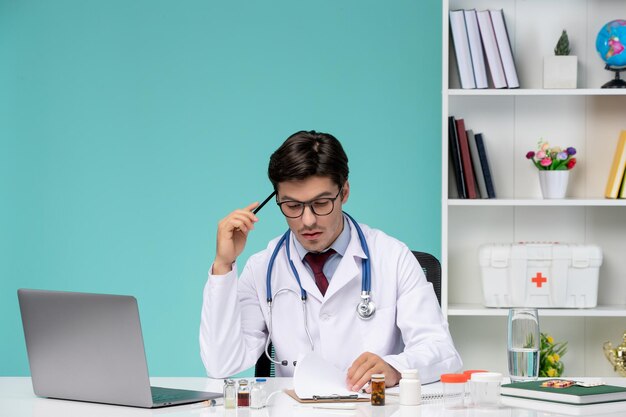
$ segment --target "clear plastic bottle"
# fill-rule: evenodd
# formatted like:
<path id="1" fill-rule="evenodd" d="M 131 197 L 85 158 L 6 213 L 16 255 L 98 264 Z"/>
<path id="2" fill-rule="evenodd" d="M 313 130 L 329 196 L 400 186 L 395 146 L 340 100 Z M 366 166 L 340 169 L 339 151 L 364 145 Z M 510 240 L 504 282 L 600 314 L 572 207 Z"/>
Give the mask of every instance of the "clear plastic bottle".
<path id="1" fill-rule="evenodd" d="M 260 409 L 266 407 L 266 392 L 265 385 L 266 379 L 262 378 L 258 378 L 251 384 L 250 395 L 250 409 Z"/>
<path id="2" fill-rule="evenodd" d="M 465 398 L 466 384 L 468 380 L 468 376 L 464 374 L 442 374 L 440 378 L 443 387 L 444 401 L 444 407 L 448 409 L 455 409 L 464 408 L 465 404 Z"/>
<path id="3" fill-rule="evenodd" d="M 406 405 L 410 406 L 419 405 L 421 401 L 421 382 L 419 377 L 419 373 L 417 369 L 408 369 L 401 372 L 401 379 L 399 385 L 399 401 L 400 405 Z"/>
<path id="4" fill-rule="evenodd" d="M 224 408 L 229 409 L 235 409 L 237 402 L 237 391 L 235 385 L 235 381 L 231 379 L 226 379 L 224 382 L 224 387 L 223 391 L 224 399 Z"/>
<path id="5" fill-rule="evenodd" d="M 250 399 L 250 395 L 248 383 L 247 379 L 243 379 L 239 381 L 237 393 L 237 407 L 249 407 Z"/>

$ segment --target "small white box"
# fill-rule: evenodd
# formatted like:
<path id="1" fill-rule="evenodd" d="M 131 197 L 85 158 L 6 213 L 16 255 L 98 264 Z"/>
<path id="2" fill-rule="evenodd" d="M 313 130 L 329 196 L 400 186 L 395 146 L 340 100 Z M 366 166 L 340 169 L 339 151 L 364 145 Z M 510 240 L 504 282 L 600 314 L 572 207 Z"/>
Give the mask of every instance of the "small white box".
<path id="1" fill-rule="evenodd" d="M 551 243 L 510 243 L 508 244 L 488 244 L 480 247 L 479 254 L 483 288 L 484 301 L 485 307 L 530 307 L 553 308 L 594 308 L 597 304 L 599 269 L 602 263 L 602 253 L 599 246 L 575 244 Z"/>

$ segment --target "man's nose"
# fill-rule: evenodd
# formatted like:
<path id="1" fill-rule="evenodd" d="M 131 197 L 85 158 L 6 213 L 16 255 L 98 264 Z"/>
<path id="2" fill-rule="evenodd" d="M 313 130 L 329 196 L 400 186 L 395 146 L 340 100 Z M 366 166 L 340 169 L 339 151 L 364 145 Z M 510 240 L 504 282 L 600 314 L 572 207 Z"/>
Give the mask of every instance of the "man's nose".
<path id="1" fill-rule="evenodd" d="M 305 226 L 309 227 L 315 224 L 316 222 L 316 215 L 314 214 L 310 205 L 305 205 L 304 210 L 302 216 L 302 221 Z"/>

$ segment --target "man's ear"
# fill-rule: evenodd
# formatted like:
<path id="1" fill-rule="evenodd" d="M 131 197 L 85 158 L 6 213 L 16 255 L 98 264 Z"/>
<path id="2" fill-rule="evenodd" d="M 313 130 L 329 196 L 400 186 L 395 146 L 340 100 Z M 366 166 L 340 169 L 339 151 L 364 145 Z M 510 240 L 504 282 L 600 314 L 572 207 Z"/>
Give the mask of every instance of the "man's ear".
<path id="1" fill-rule="evenodd" d="M 345 204 L 347 201 L 350 193 L 350 189 L 349 182 L 346 180 L 342 190 L 342 204 Z"/>

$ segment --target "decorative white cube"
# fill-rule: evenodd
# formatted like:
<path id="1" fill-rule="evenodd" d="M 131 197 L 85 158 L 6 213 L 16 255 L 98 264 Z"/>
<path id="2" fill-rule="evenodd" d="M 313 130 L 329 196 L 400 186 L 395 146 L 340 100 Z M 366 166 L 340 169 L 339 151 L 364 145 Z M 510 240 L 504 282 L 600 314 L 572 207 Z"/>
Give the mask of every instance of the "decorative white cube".
<path id="1" fill-rule="evenodd" d="M 550 89 L 573 89 L 577 88 L 577 56 L 546 56 L 544 60 L 543 88 Z"/>
<path id="2" fill-rule="evenodd" d="M 599 269 L 602 263 L 602 253 L 599 246 L 575 244 L 545 243 L 512 243 L 510 244 L 488 244 L 480 247 L 479 256 L 483 288 L 484 301 L 485 307 L 527 307 L 550 308 L 594 308 L 597 304 Z"/>

